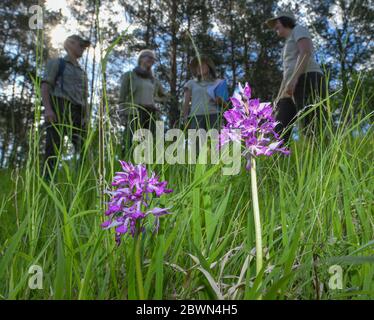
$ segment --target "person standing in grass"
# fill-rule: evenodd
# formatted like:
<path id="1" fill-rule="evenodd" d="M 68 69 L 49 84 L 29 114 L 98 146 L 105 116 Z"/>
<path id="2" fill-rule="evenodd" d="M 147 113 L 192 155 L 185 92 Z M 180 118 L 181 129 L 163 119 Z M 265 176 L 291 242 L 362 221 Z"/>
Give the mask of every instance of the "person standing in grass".
<path id="1" fill-rule="evenodd" d="M 46 137 L 44 167 L 43 171 L 46 178 L 50 179 L 55 169 L 58 152 L 60 152 L 62 143 L 65 133 L 68 133 L 74 145 L 76 152 L 81 152 L 85 129 L 87 122 L 89 111 L 87 100 L 88 96 L 88 84 L 86 72 L 81 67 L 78 62 L 85 50 L 90 45 L 89 41 L 84 39 L 78 35 L 72 35 L 67 38 L 64 43 L 64 47 L 67 53 L 63 58 L 52 59 L 47 62 L 41 82 L 41 94 L 46 124 Z"/>
<path id="2" fill-rule="evenodd" d="M 167 96 L 159 80 L 155 78 L 152 68 L 156 60 L 156 54 L 151 50 L 146 49 L 141 51 L 138 57 L 138 65 L 131 71 L 127 72 L 122 76 L 119 101 L 120 109 L 120 113 L 125 115 L 126 132 L 125 147 L 130 148 L 132 141 L 132 136 L 137 128 L 143 128 L 150 129 L 153 134 L 155 131 L 155 122 L 160 111 L 156 106 L 156 102 L 162 102 L 166 100 Z"/>
<path id="3" fill-rule="evenodd" d="M 284 47 L 282 52 L 283 74 L 283 78 L 276 101 L 276 119 L 281 123 L 276 129 L 279 134 L 292 125 L 298 112 L 325 95 L 326 90 L 324 76 L 320 67 L 314 58 L 313 45 L 309 31 L 303 26 L 296 24 L 295 16 L 290 12 L 284 11 L 277 14 L 265 22 L 268 27 L 273 29 L 279 36 L 285 39 Z M 320 120 L 320 116 L 323 112 L 323 106 L 319 106 L 315 111 L 311 112 L 305 116 L 303 123 L 304 128 L 308 134 L 315 134 L 317 130 L 317 125 Z M 288 141 L 291 131 L 288 129 L 284 136 L 285 141 Z"/>
<path id="4" fill-rule="evenodd" d="M 189 127 L 192 129 L 196 129 L 200 128 L 206 130 L 210 128 L 218 128 L 220 124 L 220 115 L 222 106 L 225 106 L 228 95 L 226 81 L 217 78 L 215 65 L 210 57 L 204 55 L 200 57 L 196 57 L 191 61 L 190 66 L 191 72 L 194 77 L 194 79 L 189 80 L 184 87 L 184 102 L 182 112 L 182 118 L 184 122 L 189 122 Z M 219 89 L 222 88 L 223 94 L 217 94 L 217 89 Z"/>

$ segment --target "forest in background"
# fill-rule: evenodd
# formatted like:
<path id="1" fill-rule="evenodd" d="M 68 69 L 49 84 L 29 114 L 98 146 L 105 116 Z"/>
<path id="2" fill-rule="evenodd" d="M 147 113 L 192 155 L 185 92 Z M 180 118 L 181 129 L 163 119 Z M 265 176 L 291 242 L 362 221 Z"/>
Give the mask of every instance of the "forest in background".
<path id="1" fill-rule="evenodd" d="M 110 108 L 115 108 L 118 95 L 120 76 L 132 66 L 138 52 L 144 48 L 154 49 L 160 59 L 153 69 L 172 98 L 163 106 L 168 124 L 173 124 L 178 118 L 183 96 L 183 85 L 191 76 L 188 66 L 189 61 L 196 55 L 196 49 L 202 54 L 209 54 L 216 63 L 219 75 L 227 79 L 232 90 L 237 82 L 250 82 L 255 95 L 265 101 L 271 101 L 277 93 L 281 78 L 280 58 L 282 43 L 271 30 L 264 29 L 263 23 L 279 5 L 279 1 L 264 0 L 260 1 L 231 0 L 227 1 L 207 0 L 182 1 L 174 0 L 162 0 L 158 1 L 144 0 L 137 1 L 117 0 L 117 6 L 112 5 L 113 1 L 84 0 L 80 1 L 68 1 L 71 12 L 80 24 L 76 32 L 89 38 L 93 44 L 93 54 L 82 57 L 81 63 L 89 75 L 90 91 L 90 102 L 93 118 L 92 125 L 96 126 L 95 111 L 101 102 L 101 91 L 106 90 Z M 335 113 L 339 115 L 340 107 L 353 84 L 360 83 L 355 99 L 362 100 L 352 105 L 353 109 L 364 101 L 368 109 L 352 110 L 352 115 L 371 112 L 373 108 L 374 66 L 374 41 L 372 32 L 374 25 L 374 6 L 371 0 L 343 0 L 309 1 L 287 1 L 301 24 L 307 25 L 314 38 L 316 55 L 328 75 L 330 91 L 335 92 L 333 104 Z M 28 133 L 34 123 L 35 97 L 34 78 L 41 75 L 41 67 L 36 61 L 37 31 L 29 28 L 30 14 L 27 9 L 37 1 L 3 0 L 0 9 L 0 102 L 0 168 L 23 166 L 27 159 L 28 145 Z M 43 20 L 43 61 L 60 53 L 51 44 L 51 31 L 57 25 L 66 22 L 66 18 L 62 12 L 45 10 Z M 118 7 L 122 8 L 126 14 L 122 17 L 131 25 L 125 33 L 117 29 Z M 105 72 L 100 67 L 106 51 L 112 43 L 116 43 L 110 54 Z"/>

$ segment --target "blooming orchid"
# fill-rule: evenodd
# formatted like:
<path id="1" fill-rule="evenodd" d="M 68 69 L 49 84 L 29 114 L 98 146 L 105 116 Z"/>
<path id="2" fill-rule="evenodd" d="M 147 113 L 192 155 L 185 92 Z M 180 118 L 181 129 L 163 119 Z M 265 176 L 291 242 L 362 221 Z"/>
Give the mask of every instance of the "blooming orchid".
<path id="1" fill-rule="evenodd" d="M 160 181 L 154 172 L 149 176 L 146 168 L 143 164 L 134 165 L 121 160 L 120 163 L 123 171 L 117 172 L 113 179 L 112 185 L 116 189 L 108 192 L 111 196 L 105 215 L 110 218 L 100 225 L 105 229 L 115 228 L 117 244 L 120 244 L 121 236 L 129 232 L 134 236 L 136 232 L 136 222 L 146 218 L 147 216 L 152 215 L 155 217 L 155 229 L 158 230 L 159 224 L 159 217 L 170 213 L 167 208 L 157 208 L 149 209 L 149 200 L 151 195 L 158 197 L 173 191 L 166 188 L 167 181 Z"/>
<path id="2" fill-rule="evenodd" d="M 250 158 L 261 155 L 270 156 L 275 153 L 279 152 L 287 155 L 291 152 L 282 146 L 283 142 L 275 131 L 275 128 L 278 123 L 273 117 L 271 104 L 267 103 L 260 103 L 260 100 L 251 97 L 252 91 L 247 82 L 244 88 L 239 82 L 238 89 L 230 99 L 232 103 L 233 108 L 223 113 L 223 115 L 227 122 L 220 134 L 219 145 L 220 147 L 230 141 L 235 141 L 239 142 L 243 141 L 246 149 L 244 154 L 247 159 L 247 164 L 246 168 L 250 169 Z M 240 134 L 236 133 L 238 129 Z"/>
<path id="3" fill-rule="evenodd" d="M 239 84 L 238 89 L 231 98 L 233 108 L 227 111 L 223 114 L 227 122 L 223 128 L 219 137 L 219 142 L 218 147 L 221 147 L 230 141 L 244 142 L 245 148 L 244 155 L 247 159 L 246 169 L 251 171 L 251 187 L 252 195 L 253 215 L 255 228 L 256 252 L 256 274 L 260 276 L 263 263 L 263 255 L 261 221 L 260 217 L 256 170 L 256 157 L 261 155 L 270 156 L 275 153 L 278 152 L 288 155 L 290 151 L 282 147 L 283 141 L 275 131 L 278 122 L 276 122 L 272 115 L 272 108 L 270 104 L 266 103 L 260 103 L 260 99 L 255 99 L 251 97 L 251 89 L 247 82 L 244 88 Z"/>

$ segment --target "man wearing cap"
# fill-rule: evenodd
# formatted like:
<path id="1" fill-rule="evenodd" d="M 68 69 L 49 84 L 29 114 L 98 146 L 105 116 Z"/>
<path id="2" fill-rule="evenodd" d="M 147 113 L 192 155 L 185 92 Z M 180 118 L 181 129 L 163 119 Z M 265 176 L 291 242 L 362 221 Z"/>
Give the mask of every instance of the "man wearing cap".
<path id="1" fill-rule="evenodd" d="M 159 80 L 155 78 L 152 68 L 156 60 L 156 56 L 153 50 L 145 49 L 139 53 L 137 66 L 131 71 L 126 72 L 122 77 L 121 82 L 119 102 L 120 109 L 120 113 L 125 115 L 126 130 L 125 147 L 130 147 L 132 140 L 132 136 L 137 128 L 145 128 L 150 129 L 154 134 L 155 130 L 155 122 L 160 111 L 156 106 L 156 102 L 162 102 L 166 100 L 167 96 Z"/>
<path id="2" fill-rule="evenodd" d="M 88 89 L 87 75 L 78 63 L 78 59 L 82 57 L 84 51 L 90 44 L 90 42 L 77 35 L 72 35 L 67 38 L 64 43 L 64 47 L 67 53 L 65 57 L 49 60 L 45 68 L 41 88 L 42 102 L 45 108 L 44 113 L 47 126 L 46 131 L 45 160 L 46 167 L 44 168 L 46 177 L 50 178 L 55 168 L 57 157 L 56 151 L 60 151 L 63 137 L 66 133 L 71 134 L 71 139 L 74 145 L 76 152 L 80 152 L 84 134 L 84 130 L 88 117 L 88 107 L 87 103 Z"/>
<path id="3" fill-rule="evenodd" d="M 317 98 L 322 97 L 325 93 L 325 83 L 322 70 L 314 58 L 313 45 L 309 31 L 303 26 L 296 24 L 296 19 L 292 12 L 281 11 L 272 18 L 267 20 L 265 24 L 270 28 L 277 32 L 278 36 L 286 39 L 282 53 L 283 73 L 283 78 L 278 95 L 276 99 L 276 116 L 281 125 L 276 128 L 278 133 L 282 133 L 285 128 L 290 126 L 294 122 L 296 114 L 306 106 L 312 104 Z M 304 118 L 303 124 L 308 133 L 315 133 L 316 126 L 320 112 L 316 110 L 310 113 Z M 284 135 L 285 141 L 288 141 L 291 131 L 287 130 Z"/>

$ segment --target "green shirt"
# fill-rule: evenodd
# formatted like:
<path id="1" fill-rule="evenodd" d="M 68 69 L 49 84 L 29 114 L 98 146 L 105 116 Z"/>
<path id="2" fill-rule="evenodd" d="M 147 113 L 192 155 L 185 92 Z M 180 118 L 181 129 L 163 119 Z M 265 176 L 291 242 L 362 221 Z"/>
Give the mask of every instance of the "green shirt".
<path id="1" fill-rule="evenodd" d="M 282 54 L 283 62 L 283 79 L 286 84 L 288 80 L 290 80 L 295 70 L 297 60 L 299 53 L 297 43 L 300 39 L 305 38 L 311 39 L 310 33 L 304 26 L 296 25 L 292 30 L 291 34 L 289 36 L 286 40 L 283 50 Z M 305 73 L 310 72 L 317 72 L 322 73 L 320 66 L 317 64 L 312 51 L 312 54 L 309 60 Z"/>
<path id="2" fill-rule="evenodd" d="M 48 83 L 50 87 L 50 93 L 52 96 L 64 98 L 77 105 L 85 106 L 87 105 L 88 89 L 88 82 L 86 73 L 80 66 L 79 64 L 74 64 L 71 60 L 68 55 L 63 58 L 65 61 L 65 67 L 63 71 L 63 75 L 57 78 L 60 63 L 59 59 L 51 59 L 47 62 L 42 79 L 42 82 Z"/>
<path id="3" fill-rule="evenodd" d="M 126 110 L 132 106 L 155 106 L 155 102 L 162 101 L 166 96 L 159 80 L 155 79 L 141 77 L 132 71 L 128 71 L 122 76 L 121 83 L 119 103 L 122 106 L 120 107 Z"/>

